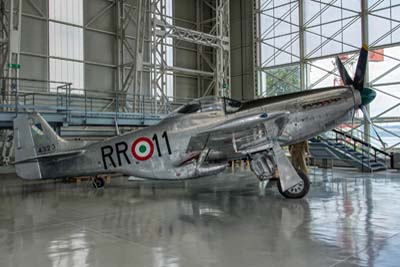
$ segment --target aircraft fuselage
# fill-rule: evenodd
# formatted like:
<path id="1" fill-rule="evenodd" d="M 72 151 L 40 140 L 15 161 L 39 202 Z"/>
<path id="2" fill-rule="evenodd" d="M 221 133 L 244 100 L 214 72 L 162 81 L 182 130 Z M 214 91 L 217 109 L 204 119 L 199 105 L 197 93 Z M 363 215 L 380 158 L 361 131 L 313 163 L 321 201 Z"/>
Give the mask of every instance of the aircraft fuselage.
<path id="1" fill-rule="evenodd" d="M 49 178 L 116 173 L 151 179 L 185 179 L 208 175 L 218 172 L 223 167 L 206 170 L 202 173 L 196 172 L 195 162 L 190 160 L 199 156 L 197 151 L 188 151 L 188 145 L 192 136 L 207 129 L 220 124 L 227 120 L 236 118 L 253 112 L 268 113 L 282 111 L 289 112 L 288 121 L 278 142 L 283 146 L 299 142 L 315 136 L 349 120 L 354 109 L 360 105 L 360 94 L 352 88 L 344 87 L 340 88 L 328 88 L 316 90 L 311 90 L 297 93 L 245 102 L 237 112 L 226 114 L 222 110 L 187 114 L 177 114 L 166 118 L 158 124 L 83 147 L 84 152 L 80 155 L 60 160 L 56 159 L 42 163 L 41 168 L 42 175 Z M 226 143 L 224 151 L 210 151 L 210 156 L 215 163 L 247 156 L 235 151 L 232 143 Z"/>

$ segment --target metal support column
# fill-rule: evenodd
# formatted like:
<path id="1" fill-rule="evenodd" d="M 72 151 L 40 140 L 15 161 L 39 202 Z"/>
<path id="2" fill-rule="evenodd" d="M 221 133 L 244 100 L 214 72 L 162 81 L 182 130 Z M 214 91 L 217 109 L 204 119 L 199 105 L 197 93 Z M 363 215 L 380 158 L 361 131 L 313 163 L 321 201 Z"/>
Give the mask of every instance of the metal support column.
<path id="1" fill-rule="evenodd" d="M 115 89 L 116 91 L 120 91 L 122 90 L 122 86 L 125 79 L 124 66 L 124 46 L 123 42 L 124 36 L 124 30 L 122 26 L 124 21 L 124 17 L 123 2 L 125 0 L 117 0 L 116 2 L 117 32 L 117 65 L 117 85 Z"/>
<path id="2" fill-rule="evenodd" d="M 147 15 L 148 3 L 150 1 L 144 0 L 138 0 L 137 2 L 135 18 L 136 20 L 136 37 L 134 43 L 134 48 L 129 44 L 128 40 L 124 40 L 126 47 L 131 50 L 132 61 L 125 65 L 124 66 L 129 68 L 129 71 L 123 82 L 121 91 L 125 93 L 128 92 L 129 88 L 133 85 L 132 92 L 133 90 L 133 110 L 138 111 L 140 104 L 140 100 L 142 95 L 144 95 L 144 90 L 142 82 L 143 74 L 143 63 L 144 49 L 145 43 Z M 131 5 L 126 12 L 125 18 L 123 21 L 123 30 L 125 31 L 129 22 L 127 20 L 128 17 L 132 21 L 132 12 L 133 8 Z"/>
<path id="3" fill-rule="evenodd" d="M 307 89 L 306 68 L 307 66 L 305 60 L 305 50 L 304 41 L 305 43 L 304 37 L 305 39 L 304 32 L 304 5 L 303 1 L 299 1 L 299 9 L 298 7 L 299 13 L 299 45 L 300 65 L 300 88 L 302 91 Z"/>
<path id="4" fill-rule="evenodd" d="M 201 0 L 196 0 L 196 31 L 202 31 L 202 25 L 201 23 L 203 18 L 202 13 L 203 15 L 202 4 Z M 196 66 L 197 70 L 201 70 L 202 68 L 202 63 L 201 59 L 202 53 L 202 46 L 200 45 L 196 45 Z M 204 83 L 202 78 L 199 74 L 197 77 L 197 97 L 201 97 L 202 87 Z"/>
<path id="5" fill-rule="evenodd" d="M 117 11 L 118 19 L 117 23 L 118 31 L 117 39 L 118 53 L 118 66 L 117 70 L 118 74 L 118 85 L 116 93 L 118 96 L 119 106 L 122 111 L 132 111 L 137 112 L 141 106 L 140 102 L 144 93 L 143 82 L 143 73 L 145 41 L 146 33 L 149 33 L 148 12 L 149 1 L 145 0 L 138 0 L 135 6 L 125 0 L 117 0 Z M 134 27 L 136 31 L 135 39 L 127 38 L 127 29 Z M 128 99 L 126 95 L 131 94 L 133 95 L 133 99 Z"/>
<path id="6" fill-rule="evenodd" d="M 2 72 L 3 77 L 7 75 L 8 75 L 8 67 L 7 69 L 9 54 L 9 23 L 8 16 L 6 12 L 6 2 L 10 2 L 7 0 L 1 0 L 0 3 L 0 12 L 1 20 L 2 20 L 0 24 L 1 34 L 0 39 L 1 37 L 0 43 L 1 51 L 0 55 Z M 7 103 L 7 92 L 6 81 L 8 80 L 4 79 L 6 80 L 2 80 L 1 89 L 1 103 Z"/>
<path id="7" fill-rule="evenodd" d="M 368 34 L 368 0 L 362 0 L 361 3 L 361 24 L 362 40 L 362 44 L 364 44 L 369 45 Z M 370 143 L 370 124 L 364 115 L 364 141 L 368 143 Z M 367 67 L 364 80 L 365 82 L 365 87 L 368 87 L 369 82 L 369 78 L 368 61 L 367 62 Z M 368 112 L 369 114 L 370 112 L 370 108 L 367 104 L 366 108 Z"/>
<path id="8" fill-rule="evenodd" d="M 261 34 L 260 27 L 260 0 L 253 0 L 253 22 L 252 20 L 253 26 L 253 66 L 254 70 L 253 77 L 254 82 L 255 90 L 253 93 L 255 98 L 256 97 L 262 95 L 262 89 L 261 80 L 262 82 L 261 73 L 261 45 L 259 41 L 259 38 Z"/>
<path id="9" fill-rule="evenodd" d="M 221 96 L 225 96 L 230 97 L 231 93 L 230 82 L 230 28 L 229 5 L 229 0 L 217 0 L 216 13 L 216 34 L 218 38 L 218 44 L 219 46 L 216 50 L 216 91 L 215 93 Z"/>
<path id="10" fill-rule="evenodd" d="M 166 0 L 151 0 L 151 21 L 152 25 L 151 56 L 151 70 L 152 68 L 151 77 L 152 95 L 154 98 L 154 102 L 157 113 L 158 111 L 158 101 L 162 105 L 167 103 L 168 99 L 166 94 L 167 88 L 167 82 L 166 84 L 167 76 L 167 70 L 169 67 L 166 61 L 166 50 L 167 38 L 166 29 L 169 24 L 167 21 L 166 12 Z"/>
<path id="11" fill-rule="evenodd" d="M 4 80 L 2 84 L 2 104 L 15 104 L 16 108 L 16 112 L 18 112 L 18 100 L 17 98 L 19 87 L 20 51 L 21 25 L 22 0 L 9 0 L 8 4 L 10 12 L 7 13 L 5 9 L 7 1 L 1 1 L 1 13 L 3 25 L 2 26 L 2 66 L 1 64 L 3 76 L 9 78 Z M 12 135 L 12 131 L 7 130 L 3 132 L 1 140 L 2 149 L 1 160 L 3 164 L 9 164 L 13 148 Z"/>
<path id="12" fill-rule="evenodd" d="M 213 76 L 213 80 L 206 89 L 201 90 L 203 95 L 209 95 L 212 91 L 213 95 L 230 96 L 230 39 L 229 0 L 221 0 L 211 1 L 203 0 L 197 4 L 197 8 L 207 6 L 215 18 L 197 21 L 198 25 L 195 30 L 177 26 L 173 22 L 169 17 L 165 16 L 165 0 L 151 0 L 152 36 L 152 57 L 151 61 L 152 77 L 152 86 L 154 92 L 161 102 L 166 98 L 167 75 L 174 75 L 179 72 L 193 75 Z M 174 47 L 178 40 L 191 43 L 201 46 L 209 47 L 213 48 L 214 56 L 214 60 L 210 59 L 203 53 L 203 49 L 197 48 L 198 58 L 203 63 L 213 70 L 213 73 L 209 72 L 176 67 L 172 66 L 166 62 L 166 47 L 171 45 Z M 206 32 L 206 27 L 201 27 L 207 24 L 212 29 Z M 174 39 L 172 44 L 167 42 L 168 38 Z M 196 14 L 202 18 L 201 12 Z"/>

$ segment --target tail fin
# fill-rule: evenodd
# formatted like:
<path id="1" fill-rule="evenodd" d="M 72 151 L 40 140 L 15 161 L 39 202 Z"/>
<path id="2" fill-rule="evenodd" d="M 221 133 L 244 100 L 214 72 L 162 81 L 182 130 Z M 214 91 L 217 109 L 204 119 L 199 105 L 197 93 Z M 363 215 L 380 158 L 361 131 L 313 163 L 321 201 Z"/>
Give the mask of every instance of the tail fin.
<path id="1" fill-rule="evenodd" d="M 60 152 L 67 142 L 56 134 L 54 130 L 50 126 L 43 118 L 40 114 L 36 113 L 30 114 L 19 114 L 14 120 L 14 134 L 16 171 L 18 176 L 25 179 L 39 179 L 43 178 L 41 171 L 39 162 L 36 158 L 47 154 Z"/>

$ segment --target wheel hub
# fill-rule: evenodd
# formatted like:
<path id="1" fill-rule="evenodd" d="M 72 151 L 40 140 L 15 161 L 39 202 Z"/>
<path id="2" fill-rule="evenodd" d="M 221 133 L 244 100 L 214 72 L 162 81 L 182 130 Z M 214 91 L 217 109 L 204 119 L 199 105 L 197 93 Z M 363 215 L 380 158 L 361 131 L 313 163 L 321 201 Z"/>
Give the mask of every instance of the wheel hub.
<path id="1" fill-rule="evenodd" d="M 293 194 L 297 194 L 303 191 L 304 189 L 304 183 L 302 180 L 301 182 L 292 187 L 287 190 L 287 192 Z"/>

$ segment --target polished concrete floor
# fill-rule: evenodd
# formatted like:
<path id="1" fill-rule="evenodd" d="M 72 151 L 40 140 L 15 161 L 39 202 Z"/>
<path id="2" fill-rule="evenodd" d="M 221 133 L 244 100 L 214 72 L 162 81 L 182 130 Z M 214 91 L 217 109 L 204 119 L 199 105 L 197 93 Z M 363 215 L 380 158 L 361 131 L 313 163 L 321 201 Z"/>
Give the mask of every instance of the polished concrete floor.
<path id="1" fill-rule="evenodd" d="M 76 184 L 63 182 L 23 182 L 11 174 L 0 174 L 0 266 L 80 266 L 185 266 L 286 266 L 290 267 L 333 266 L 339 267 L 350 266 L 400 266 L 400 172 L 383 172 L 372 175 L 337 169 L 325 172 L 319 169 L 313 169 L 311 177 L 313 182 L 310 194 L 303 200 L 286 200 L 281 197 L 274 186 L 263 189 L 247 171 L 234 175 L 227 173 L 221 176 L 181 183 L 128 182 L 126 178 L 115 178 L 102 190 L 95 190 L 87 183 Z"/>

